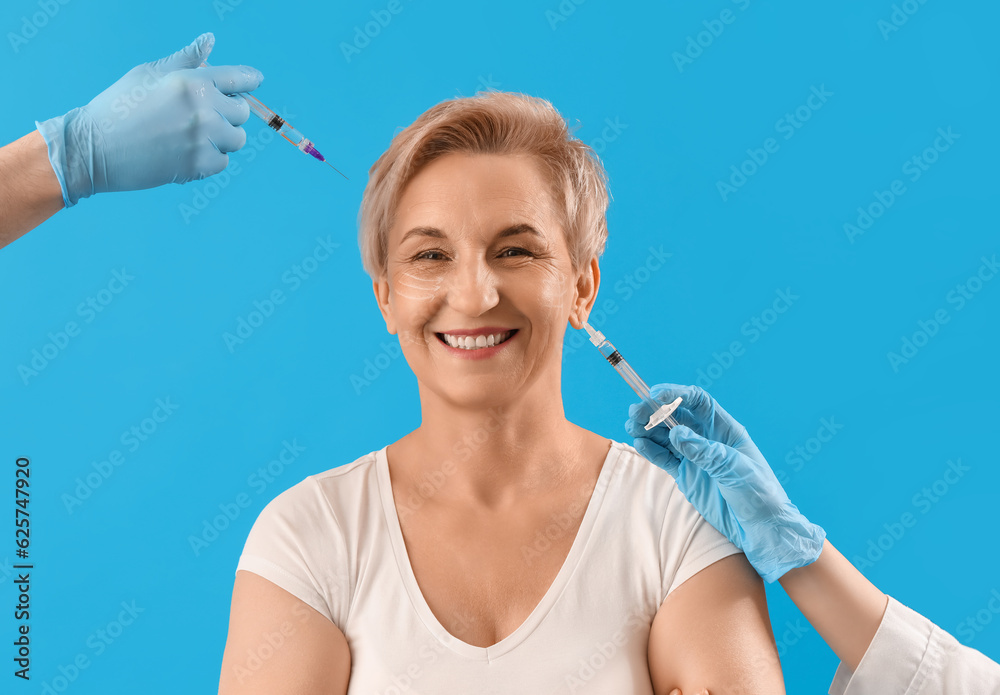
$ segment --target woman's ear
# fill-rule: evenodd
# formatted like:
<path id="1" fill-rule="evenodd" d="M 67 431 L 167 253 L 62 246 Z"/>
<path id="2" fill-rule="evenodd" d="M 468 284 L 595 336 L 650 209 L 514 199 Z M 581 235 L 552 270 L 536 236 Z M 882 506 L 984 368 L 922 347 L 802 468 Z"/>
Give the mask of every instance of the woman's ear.
<path id="1" fill-rule="evenodd" d="M 600 282 L 600 271 L 596 255 L 581 271 L 577 278 L 576 287 L 577 297 L 569 317 L 570 323 L 575 329 L 581 329 L 589 316 L 595 302 Z"/>
<path id="2" fill-rule="evenodd" d="M 387 277 L 383 276 L 378 280 L 373 281 L 373 289 L 379 309 L 386 323 L 387 331 L 391 334 L 396 334 L 397 332 L 389 300 L 389 285 Z"/>

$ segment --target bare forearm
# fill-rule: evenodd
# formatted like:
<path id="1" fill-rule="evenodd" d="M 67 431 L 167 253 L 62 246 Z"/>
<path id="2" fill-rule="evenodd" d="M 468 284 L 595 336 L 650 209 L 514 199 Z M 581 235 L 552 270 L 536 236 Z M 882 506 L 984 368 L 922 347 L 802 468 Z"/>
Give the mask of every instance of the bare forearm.
<path id="1" fill-rule="evenodd" d="M 47 146 L 41 134 L 36 130 L 16 141 L 0 148 L 0 248 L 11 243 L 59 211 L 64 205 L 60 185 L 48 159 Z"/>
<path id="2" fill-rule="evenodd" d="M 847 667 L 855 671 L 882 621 L 888 598 L 826 540 L 820 558 L 810 565 L 788 571 L 779 581 L 786 592 L 825 641 Z"/>

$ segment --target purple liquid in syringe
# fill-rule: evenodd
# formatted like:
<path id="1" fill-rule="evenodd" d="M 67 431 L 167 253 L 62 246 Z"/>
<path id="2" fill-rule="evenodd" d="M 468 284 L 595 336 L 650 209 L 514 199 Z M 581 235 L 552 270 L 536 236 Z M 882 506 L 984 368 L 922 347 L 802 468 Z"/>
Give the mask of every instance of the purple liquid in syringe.
<path id="1" fill-rule="evenodd" d="M 310 143 L 306 145 L 303 149 L 304 152 L 311 155 L 321 161 L 325 162 L 326 160 L 316 148 Z"/>

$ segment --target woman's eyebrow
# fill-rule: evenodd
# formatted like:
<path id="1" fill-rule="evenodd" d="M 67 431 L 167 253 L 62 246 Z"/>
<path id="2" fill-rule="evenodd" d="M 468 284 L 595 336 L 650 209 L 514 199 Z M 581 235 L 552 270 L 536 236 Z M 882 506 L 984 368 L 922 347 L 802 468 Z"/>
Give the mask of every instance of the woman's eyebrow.
<path id="1" fill-rule="evenodd" d="M 504 238 L 521 234 L 527 234 L 535 236 L 539 238 L 544 238 L 542 234 L 532 225 L 525 223 L 518 223 L 505 228 L 497 234 L 497 239 Z M 401 245 L 411 237 L 419 236 L 423 237 L 440 239 L 446 236 L 443 231 L 435 227 L 425 226 L 417 226 L 405 233 L 400 242 Z"/>

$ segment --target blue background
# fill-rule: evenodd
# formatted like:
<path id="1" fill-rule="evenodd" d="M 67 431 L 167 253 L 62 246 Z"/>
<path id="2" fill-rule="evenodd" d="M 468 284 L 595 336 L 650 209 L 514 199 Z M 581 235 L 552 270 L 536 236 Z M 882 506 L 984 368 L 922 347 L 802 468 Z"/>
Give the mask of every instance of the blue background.
<path id="1" fill-rule="evenodd" d="M 0 252 L 4 334 L 0 350 L 3 485 L 12 487 L 15 456 L 32 458 L 33 666 L 30 686 L 4 672 L 3 691 L 38 692 L 81 653 L 90 659 L 67 688 L 71 692 L 216 692 L 235 565 L 250 526 L 267 501 L 308 475 L 343 464 L 399 438 L 420 423 L 415 380 L 402 358 L 394 358 L 356 247 L 356 216 L 369 168 L 395 134 L 435 103 L 490 87 L 548 98 L 604 159 L 613 196 L 599 305 L 612 301 L 614 310 L 592 318 L 649 382 L 701 383 L 748 428 L 795 502 L 876 585 L 994 659 L 1000 659 L 1000 617 L 988 608 L 1000 579 L 992 534 L 1000 475 L 996 453 L 1000 279 L 972 283 L 962 306 L 953 298 L 1000 249 L 996 214 L 998 175 L 996 5 L 984 2 L 929 2 L 890 31 L 893 3 L 714 2 L 636 6 L 603 2 L 403 3 L 357 53 L 343 52 L 389 2 L 286 3 L 228 0 L 127 6 L 108 1 L 7 0 L 0 11 L 0 72 L 6 104 L 0 142 L 11 142 L 42 121 L 85 103 L 136 64 L 169 55 L 206 30 L 217 34 L 212 64 L 252 64 L 267 76 L 257 95 L 309 136 L 349 181 L 274 139 L 256 118 L 246 124 L 250 141 L 220 176 L 197 183 L 86 199 Z M 570 420 L 618 441 L 633 396 L 617 375 L 569 328 L 564 369 L 564 402 Z M 820 639 L 774 584 L 768 600 L 790 693 L 826 692 L 838 660 Z M 222 337 L 276 288 L 287 297 L 245 342 L 229 350 Z M 843 229 L 898 178 L 907 188 L 865 232 L 852 237 Z M 317 236 L 341 244 L 294 292 L 281 276 L 317 247 Z M 18 372 L 70 320 L 82 330 L 34 377 Z M 116 449 L 125 461 L 70 512 L 63 500 Z M 191 540 L 242 493 L 250 503 L 208 546 L 193 550 Z M 914 182 L 902 167 L 949 129 L 958 136 Z M 94 638 L 132 600 L 143 613 L 98 654 Z M 98 314 L 77 312 L 123 269 L 135 278 Z M 132 448 L 121 435 L 153 415 L 158 398 L 178 408 Z M 304 451 L 268 482 L 254 475 L 294 440 Z M 0 553 L 3 606 L 14 603 L 10 527 Z M 895 368 L 886 355 L 901 350 L 906 337 L 922 346 Z M 750 175 L 725 197 L 717 185 L 743 166 Z M 762 165 L 744 163 L 769 137 L 778 145 Z M 840 426 L 827 443 L 815 439 L 825 417 Z M 771 312 L 780 290 L 796 296 L 783 313 Z M 948 321 L 916 336 L 942 308 Z M 950 460 L 969 469 L 944 483 Z M 671 255 L 655 271 L 651 247 Z M 830 95 L 808 103 L 813 87 Z M 908 511 L 914 524 L 894 527 Z"/>

